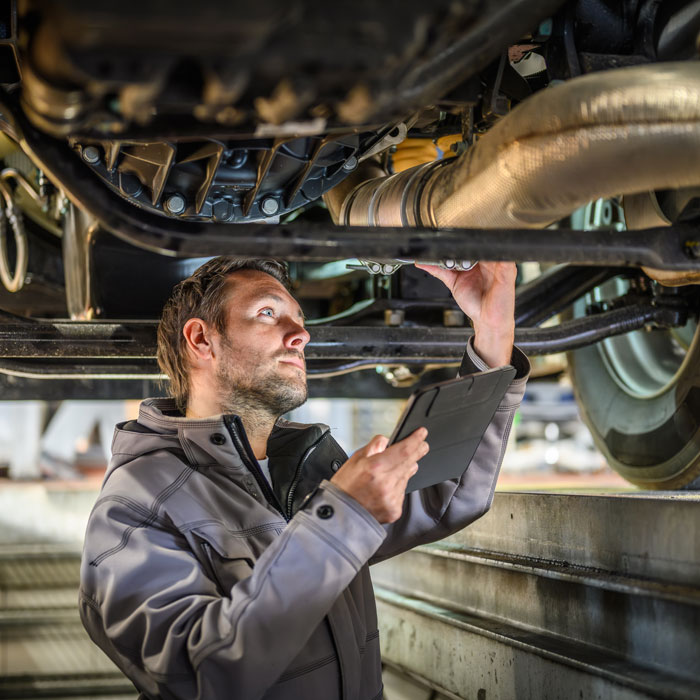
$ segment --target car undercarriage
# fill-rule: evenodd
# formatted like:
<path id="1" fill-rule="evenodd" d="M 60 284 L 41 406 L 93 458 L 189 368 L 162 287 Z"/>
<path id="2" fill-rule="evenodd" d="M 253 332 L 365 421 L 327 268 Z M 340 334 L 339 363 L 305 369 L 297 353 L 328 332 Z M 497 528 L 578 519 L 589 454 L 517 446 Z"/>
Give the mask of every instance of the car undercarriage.
<path id="1" fill-rule="evenodd" d="M 156 319 L 173 286 L 209 257 L 220 254 L 285 259 L 312 335 L 306 351 L 311 396 L 406 396 L 417 384 L 449 376 L 461 358 L 470 323 L 441 284 L 410 264 L 415 261 L 468 270 L 479 260 L 514 260 L 521 264 L 516 300 L 516 343 L 532 356 L 566 352 L 581 412 L 610 465 L 633 483 L 657 489 L 699 485 L 700 408 L 697 382 L 700 261 L 700 65 L 698 61 L 700 2 L 685 0 L 535 0 L 337 4 L 331 8 L 307 3 L 170 3 L 145 10 L 140 2 L 122 2 L 118 10 L 81 0 L 0 2 L 0 310 L 0 385 L 5 398 L 131 398 L 162 391 L 155 355 Z"/>

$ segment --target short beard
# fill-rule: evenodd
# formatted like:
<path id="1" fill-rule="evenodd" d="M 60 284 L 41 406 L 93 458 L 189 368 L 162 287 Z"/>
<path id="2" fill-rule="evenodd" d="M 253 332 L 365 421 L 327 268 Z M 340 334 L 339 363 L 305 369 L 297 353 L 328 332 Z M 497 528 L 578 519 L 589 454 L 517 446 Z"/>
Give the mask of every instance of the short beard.
<path id="1" fill-rule="evenodd" d="M 217 387 L 222 408 L 225 413 L 251 417 L 262 414 L 275 420 L 286 413 L 304 404 L 307 400 L 308 392 L 306 382 L 296 382 L 287 380 L 272 370 L 262 373 L 262 365 L 258 365 L 251 372 L 241 373 L 235 371 L 232 345 L 226 338 L 223 343 L 230 359 L 221 363 L 217 370 Z"/>

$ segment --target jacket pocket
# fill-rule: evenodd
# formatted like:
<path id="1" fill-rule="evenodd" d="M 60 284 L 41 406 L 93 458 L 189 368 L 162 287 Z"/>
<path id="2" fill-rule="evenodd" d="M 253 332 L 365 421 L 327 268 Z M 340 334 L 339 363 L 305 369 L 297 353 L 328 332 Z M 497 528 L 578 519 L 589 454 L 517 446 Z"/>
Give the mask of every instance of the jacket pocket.
<path id="1" fill-rule="evenodd" d="M 201 543 L 201 549 L 204 555 L 206 565 L 210 575 L 216 583 L 222 595 L 229 595 L 232 587 L 237 583 L 244 580 L 252 574 L 255 561 L 253 553 L 244 540 L 238 540 L 231 542 L 216 541 L 205 533 L 196 533 L 197 537 Z"/>

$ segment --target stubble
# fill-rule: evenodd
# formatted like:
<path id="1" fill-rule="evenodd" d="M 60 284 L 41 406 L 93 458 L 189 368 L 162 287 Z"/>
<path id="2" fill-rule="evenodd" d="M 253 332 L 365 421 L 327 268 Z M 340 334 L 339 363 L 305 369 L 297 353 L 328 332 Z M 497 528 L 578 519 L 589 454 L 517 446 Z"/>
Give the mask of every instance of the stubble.
<path id="1" fill-rule="evenodd" d="M 262 358 L 257 361 L 253 358 L 237 358 L 237 352 L 229 338 L 222 338 L 223 355 L 222 360 L 217 369 L 217 387 L 223 412 L 244 416 L 276 419 L 286 413 L 302 405 L 307 400 L 308 392 L 305 376 L 297 378 L 285 376 L 280 370 L 279 357 L 271 357 Z M 289 369 L 289 374 L 297 371 Z"/>

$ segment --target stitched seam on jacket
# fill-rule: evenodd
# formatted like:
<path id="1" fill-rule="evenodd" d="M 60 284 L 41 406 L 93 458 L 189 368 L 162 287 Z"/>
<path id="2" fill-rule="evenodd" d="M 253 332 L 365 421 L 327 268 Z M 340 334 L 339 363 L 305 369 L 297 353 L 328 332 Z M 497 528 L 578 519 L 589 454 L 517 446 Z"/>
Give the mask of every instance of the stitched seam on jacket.
<path id="1" fill-rule="evenodd" d="M 266 532 L 270 530 L 275 530 L 286 525 L 285 521 L 279 521 L 241 530 L 234 530 L 227 527 L 221 520 L 215 519 L 202 519 L 204 520 L 193 521 L 185 524 L 180 527 L 180 532 L 188 532 L 199 527 L 216 524 L 221 526 L 224 530 L 232 536 L 238 538 L 242 538 Z"/>
<path id="2" fill-rule="evenodd" d="M 96 508 L 106 503 L 115 502 L 125 506 L 144 518 L 148 518 L 154 515 L 157 521 L 165 526 L 166 521 L 156 513 L 155 515 L 146 507 L 130 498 L 122 496 L 118 494 L 113 494 L 115 495 L 107 496 L 97 501 L 94 507 Z"/>
<path id="3" fill-rule="evenodd" d="M 367 634 L 365 639 L 365 643 L 367 643 L 373 640 L 378 638 L 380 635 L 379 629 L 375 631 Z"/>
<path id="4" fill-rule="evenodd" d="M 97 613 L 101 618 L 101 610 L 99 605 L 96 601 L 86 594 L 80 590 L 79 595 L 79 600 L 83 601 Z"/>
<path id="5" fill-rule="evenodd" d="M 189 462 L 194 465 L 198 465 L 198 461 L 195 456 L 189 441 L 185 438 L 184 433 L 184 428 L 179 427 L 177 433 L 179 442 Z"/>
<path id="6" fill-rule="evenodd" d="M 513 410 L 518 408 L 519 407 L 521 402 L 519 400 L 519 402 L 502 406 L 499 406 L 496 410 L 496 412 L 505 412 Z"/>
<path id="7" fill-rule="evenodd" d="M 327 534 L 311 517 L 305 513 L 300 514 L 307 520 L 310 528 L 313 532 L 331 546 L 352 565 L 355 569 L 359 569 L 363 564 L 356 555 L 350 550 L 339 540 L 332 536 Z"/>
<path id="8" fill-rule="evenodd" d="M 212 642 L 202 648 L 200 652 L 192 657 L 192 664 L 195 670 L 205 661 L 206 657 L 225 647 L 234 643 L 238 627 L 231 622 L 234 617 L 239 625 L 242 618 L 245 614 L 248 608 L 260 595 L 263 585 L 266 581 L 272 567 L 276 565 L 288 546 L 291 535 L 298 526 L 295 522 L 287 531 L 291 534 L 283 543 L 276 557 L 269 563 L 267 568 L 260 576 L 258 585 L 255 591 L 249 596 L 247 600 L 242 601 L 240 613 L 236 616 L 232 612 L 228 619 L 231 626 L 231 631 L 221 639 Z"/>
<path id="9" fill-rule="evenodd" d="M 306 674 L 331 663 L 337 659 L 335 653 L 316 661 L 285 673 L 280 676 L 277 683 L 280 683 Z"/>
<path id="10" fill-rule="evenodd" d="M 188 420 L 184 417 L 162 417 L 155 414 L 144 414 L 144 418 L 149 421 L 161 424 L 162 425 L 171 427 L 171 429 L 175 429 L 183 424 L 181 421 Z M 222 423 L 221 421 L 218 420 L 214 421 L 207 421 L 197 422 L 195 426 L 186 426 L 189 427 L 204 428 L 221 427 Z M 169 437 L 175 437 L 177 436 L 171 435 Z"/>
<path id="11" fill-rule="evenodd" d="M 126 547 L 132 534 L 136 529 L 148 526 L 154 523 L 158 517 L 157 511 L 166 500 L 185 483 L 194 472 L 188 465 L 180 474 L 175 481 L 158 494 L 151 507 L 150 515 L 135 526 L 130 526 L 123 532 L 121 540 L 117 545 L 99 555 L 89 562 L 89 565 L 96 567 L 107 558 L 117 553 Z"/>

